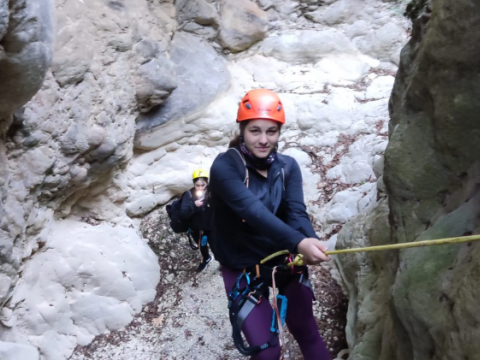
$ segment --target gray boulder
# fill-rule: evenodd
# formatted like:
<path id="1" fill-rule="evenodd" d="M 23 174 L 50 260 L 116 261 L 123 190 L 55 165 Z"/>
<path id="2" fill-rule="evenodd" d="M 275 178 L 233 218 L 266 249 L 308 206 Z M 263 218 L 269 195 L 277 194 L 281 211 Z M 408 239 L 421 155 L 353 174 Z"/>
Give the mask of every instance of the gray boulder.
<path id="1" fill-rule="evenodd" d="M 209 44 L 198 37 L 187 33 L 177 32 L 173 38 L 170 51 L 171 61 L 176 64 L 178 86 L 167 99 L 161 107 L 153 109 L 148 113 L 143 115 L 138 119 L 135 140 L 135 147 L 143 149 L 155 149 L 164 144 L 155 140 L 155 132 L 161 132 L 160 126 L 166 123 L 186 119 L 190 120 L 201 115 L 201 113 L 217 96 L 229 87 L 230 77 L 225 61 Z"/>
<path id="2" fill-rule="evenodd" d="M 138 74 L 135 78 L 136 96 L 140 112 L 144 113 L 149 111 L 154 107 L 163 103 L 177 86 L 175 64 L 166 58 L 164 57 L 159 57 L 148 62 L 140 66 L 138 70 Z"/>
<path id="3" fill-rule="evenodd" d="M 265 38 L 268 27 L 268 17 L 267 13 L 259 8 L 255 3 L 248 0 L 222 0 L 220 13 L 221 19 L 220 31 L 218 41 L 223 47 L 235 52 L 239 52 L 245 50 L 255 43 Z"/>
<path id="4" fill-rule="evenodd" d="M 41 87 L 45 74 L 50 64 L 52 57 L 53 32 L 52 15 L 53 8 L 51 0 L 46 0 L 41 2 L 30 0 L 1 0 L 0 5 L 0 119 L 10 112 L 26 103 Z"/>
<path id="5" fill-rule="evenodd" d="M 156 58 L 162 51 L 160 43 L 152 39 L 148 38 L 144 38 L 138 42 L 134 45 L 133 49 L 140 60 L 140 63 L 143 64 Z"/>
<path id="6" fill-rule="evenodd" d="M 177 15 L 177 19 L 180 24 L 187 21 L 193 21 L 198 24 L 208 26 L 218 27 L 219 23 L 219 18 L 218 13 L 214 5 L 209 3 L 204 0 L 181 0 L 176 2 Z"/>

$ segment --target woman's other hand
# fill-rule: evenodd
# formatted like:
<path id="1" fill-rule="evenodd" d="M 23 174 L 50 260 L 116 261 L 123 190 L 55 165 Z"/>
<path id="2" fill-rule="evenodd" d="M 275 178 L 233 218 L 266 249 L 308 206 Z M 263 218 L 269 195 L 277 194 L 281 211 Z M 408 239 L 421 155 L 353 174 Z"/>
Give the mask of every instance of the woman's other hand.
<path id="1" fill-rule="evenodd" d="M 198 199 L 200 200 L 196 200 L 195 203 L 196 206 L 199 207 L 203 206 L 204 199 Z"/>
<path id="2" fill-rule="evenodd" d="M 332 258 L 329 256 L 324 254 L 325 251 L 329 251 L 327 245 L 323 242 L 315 238 L 305 238 L 297 245 L 297 249 L 299 253 L 303 255 L 305 264 L 310 265 L 314 265 L 318 264 L 323 261 L 328 261 Z"/>

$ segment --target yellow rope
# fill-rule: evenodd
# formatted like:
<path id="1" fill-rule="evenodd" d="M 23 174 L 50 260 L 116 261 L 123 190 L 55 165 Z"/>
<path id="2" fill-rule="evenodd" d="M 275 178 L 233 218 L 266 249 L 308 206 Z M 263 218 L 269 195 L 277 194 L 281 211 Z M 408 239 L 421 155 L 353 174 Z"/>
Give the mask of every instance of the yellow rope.
<path id="1" fill-rule="evenodd" d="M 326 251 L 325 255 L 331 255 L 362 252 L 379 251 L 419 247 L 448 244 L 452 244 L 476 241 L 480 241 L 480 235 L 470 235 L 472 236 L 467 236 L 430 240 L 384 245 L 366 247 Z M 289 254 L 289 250 L 283 250 L 275 253 L 262 260 L 260 263 L 262 264 L 275 257 Z M 304 265 L 302 254 L 297 254 L 293 262 L 287 264 L 287 266 L 300 266 Z"/>
<path id="2" fill-rule="evenodd" d="M 287 255 L 291 253 L 287 250 L 281 250 L 283 251 L 279 251 L 272 254 L 260 261 L 260 264 L 262 264 L 278 256 L 283 255 Z"/>
<path id="3" fill-rule="evenodd" d="M 452 244 L 476 241 L 480 240 L 480 235 L 470 235 L 472 236 L 467 236 L 448 238 L 432 240 L 428 240 L 413 242 L 402 243 L 385 245 L 374 246 L 359 248 L 345 249 L 329 251 L 324 252 L 326 255 L 330 255 L 361 252 L 376 251 L 390 250 L 395 249 L 401 249 L 417 247 L 431 246 L 435 245 Z"/>

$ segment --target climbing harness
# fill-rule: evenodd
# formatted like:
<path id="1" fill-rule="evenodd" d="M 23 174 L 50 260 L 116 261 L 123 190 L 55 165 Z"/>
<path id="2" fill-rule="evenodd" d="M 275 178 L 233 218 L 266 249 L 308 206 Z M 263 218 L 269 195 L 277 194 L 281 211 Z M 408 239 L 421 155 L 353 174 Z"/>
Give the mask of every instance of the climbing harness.
<path id="1" fill-rule="evenodd" d="M 262 264 L 258 264 L 252 267 L 244 269 L 237 279 L 232 289 L 229 294 L 229 300 L 228 304 L 230 321 L 233 329 L 232 334 L 235 346 L 241 354 L 248 356 L 252 356 L 267 348 L 276 346 L 278 342 L 283 346 L 283 329 L 286 317 L 288 301 L 284 294 L 285 287 L 293 281 L 298 281 L 309 288 L 313 292 L 312 285 L 308 278 L 308 270 L 305 265 L 300 267 L 294 266 L 288 266 L 288 262 L 291 262 L 292 256 L 286 258 L 286 265 L 268 266 Z M 241 330 L 244 322 L 255 306 L 261 303 L 264 296 L 268 300 L 269 288 L 271 285 L 273 292 L 273 304 L 272 319 L 270 330 L 272 334 L 269 340 L 265 343 L 254 346 L 246 346 L 241 335 Z M 242 287 L 241 281 L 244 280 L 246 284 Z"/>
<path id="2" fill-rule="evenodd" d="M 232 334 L 235 346 L 244 356 L 252 356 L 269 347 L 275 346 L 279 342 L 283 347 L 283 329 L 285 322 L 288 301 L 283 293 L 286 286 L 292 281 L 296 280 L 311 289 L 313 294 L 312 286 L 308 277 L 308 270 L 303 260 L 303 255 L 299 254 L 293 255 L 287 250 L 282 250 L 271 255 L 262 260 L 252 268 L 244 269 L 237 279 L 229 295 L 228 309 L 233 330 Z M 255 346 L 246 346 L 242 338 L 241 331 L 244 322 L 256 305 L 260 304 L 264 296 L 268 297 L 268 292 L 271 285 L 273 292 L 273 308 L 271 329 L 272 335 L 268 342 Z M 465 236 L 405 243 L 327 251 L 323 252 L 328 255 L 397 249 L 460 243 L 475 241 L 480 241 L 480 235 Z M 271 267 L 264 265 L 275 258 L 287 254 L 284 264 Z M 241 284 L 242 279 L 246 280 L 246 284 L 242 289 Z M 281 284 L 278 284 L 277 274 L 280 274 Z"/>
<path id="3" fill-rule="evenodd" d="M 276 345 L 276 333 L 273 333 L 269 341 L 263 344 L 249 347 L 245 345 L 242 338 L 241 331 L 244 322 L 256 305 L 260 304 L 262 298 L 268 291 L 268 284 L 261 278 L 259 269 L 257 266 L 255 276 L 252 280 L 251 274 L 245 269 L 238 277 L 234 286 L 229 294 L 229 300 L 228 304 L 230 321 L 232 325 L 232 334 L 235 346 L 243 356 L 252 356 L 269 347 Z M 246 281 L 245 287 L 241 288 L 241 281 L 244 277 Z"/>

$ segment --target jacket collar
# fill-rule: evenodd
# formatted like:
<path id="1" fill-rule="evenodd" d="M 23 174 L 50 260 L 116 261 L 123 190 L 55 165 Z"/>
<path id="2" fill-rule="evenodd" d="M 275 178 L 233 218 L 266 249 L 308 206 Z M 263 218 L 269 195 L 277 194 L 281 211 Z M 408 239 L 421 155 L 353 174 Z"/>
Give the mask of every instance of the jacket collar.
<path id="1" fill-rule="evenodd" d="M 286 165 L 281 154 L 276 153 L 278 154 L 277 155 L 275 159 L 270 165 L 267 171 L 269 184 L 272 185 L 277 178 L 278 178 L 281 173 L 282 170 L 285 166 Z M 249 171 L 257 171 L 254 165 L 252 160 L 247 157 L 244 157 L 245 161 L 246 161 L 246 165 L 249 169 Z"/>

